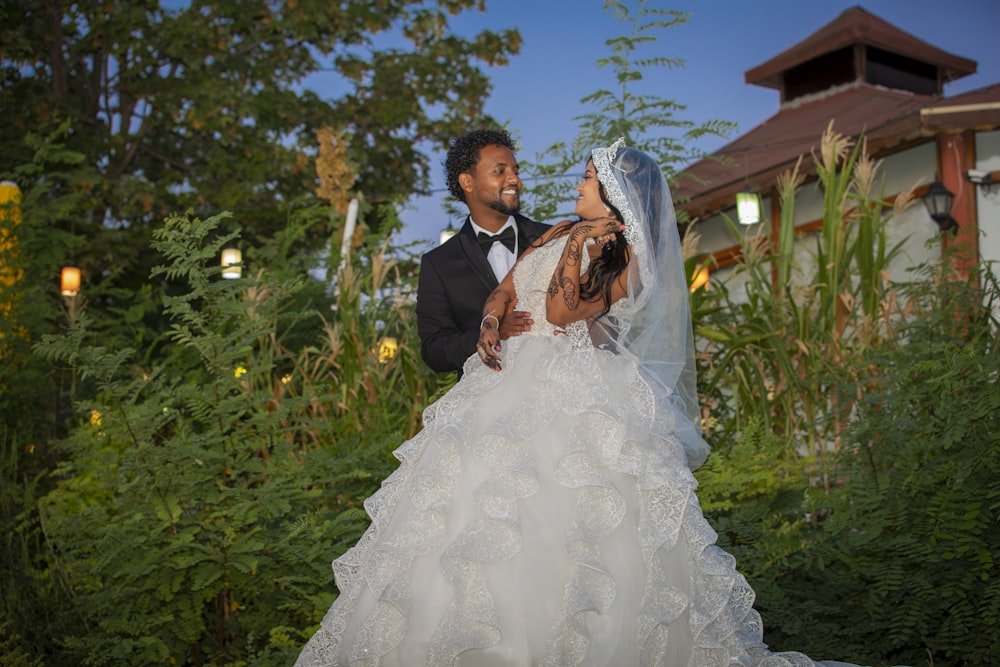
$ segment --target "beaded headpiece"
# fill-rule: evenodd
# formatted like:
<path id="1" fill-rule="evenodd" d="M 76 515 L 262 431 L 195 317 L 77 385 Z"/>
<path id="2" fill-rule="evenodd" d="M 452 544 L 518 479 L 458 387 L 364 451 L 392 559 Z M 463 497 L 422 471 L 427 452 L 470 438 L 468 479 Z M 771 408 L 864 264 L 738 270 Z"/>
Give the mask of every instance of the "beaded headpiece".
<path id="1" fill-rule="evenodd" d="M 627 200 L 618 180 L 613 173 L 613 163 L 618 152 L 624 145 L 626 137 L 620 137 L 606 148 L 602 147 L 594 149 L 592 153 L 592 159 L 600 182 L 604 187 L 610 201 L 622 215 L 626 228 L 624 235 L 630 244 L 634 244 L 637 239 L 637 222 L 635 214 L 628 205 Z"/>

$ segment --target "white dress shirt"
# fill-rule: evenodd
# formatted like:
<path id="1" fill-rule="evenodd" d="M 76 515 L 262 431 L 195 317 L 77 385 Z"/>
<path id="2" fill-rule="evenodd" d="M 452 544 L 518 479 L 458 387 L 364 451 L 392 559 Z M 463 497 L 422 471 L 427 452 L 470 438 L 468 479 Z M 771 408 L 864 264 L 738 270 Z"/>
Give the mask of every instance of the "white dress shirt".
<path id="1" fill-rule="evenodd" d="M 503 279 L 513 266 L 516 260 L 516 256 L 514 252 L 510 251 L 504 244 L 498 242 L 493 244 L 491 248 L 487 254 L 487 258 L 499 283 Z M 492 235 L 498 234 L 508 227 L 513 228 L 515 236 L 515 248 L 518 248 L 517 243 L 518 231 L 513 216 L 509 217 L 507 223 L 495 232 L 491 232 L 479 226 L 472 220 L 470 215 L 470 220 L 473 230 L 477 237 L 480 232 Z"/>

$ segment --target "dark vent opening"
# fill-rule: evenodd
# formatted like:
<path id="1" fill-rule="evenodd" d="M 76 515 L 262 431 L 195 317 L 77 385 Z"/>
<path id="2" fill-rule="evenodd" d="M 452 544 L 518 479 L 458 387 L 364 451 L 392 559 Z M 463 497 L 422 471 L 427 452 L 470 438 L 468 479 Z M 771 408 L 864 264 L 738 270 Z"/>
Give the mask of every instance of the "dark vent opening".
<path id="1" fill-rule="evenodd" d="M 788 70 L 784 74 L 783 101 L 787 102 L 802 96 L 824 91 L 832 87 L 852 82 L 857 78 L 853 48 L 848 47 L 816 58 Z"/>
<path id="2" fill-rule="evenodd" d="M 927 63 L 881 49 L 868 46 L 867 51 L 867 64 L 866 81 L 872 84 L 894 89 L 903 90 L 925 95 L 935 95 L 938 91 L 936 67 Z"/>

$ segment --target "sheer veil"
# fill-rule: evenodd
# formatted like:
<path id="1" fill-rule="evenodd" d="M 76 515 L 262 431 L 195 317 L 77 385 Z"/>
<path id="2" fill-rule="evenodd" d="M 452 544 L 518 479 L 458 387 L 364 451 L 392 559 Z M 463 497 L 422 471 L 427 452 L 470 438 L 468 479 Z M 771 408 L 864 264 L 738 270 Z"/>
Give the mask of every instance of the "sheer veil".
<path id="1" fill-rule="evenodd" d="M 675 214 L 668 185 L 659 167 L 651 157 L 636 149 L 624 146 L 620 138 L 610 146 L 593 149 L 592 157 L 599 179 L 612 203 L 622 214 L 626 227 L 624 234 L 634 253 L 629 265 L 628 297 L 616 302 L 609 313 L 597 323 L 603 330 L 602 339 L 611 341 L 618 354 L 631 355 L 638 363 L 642 376 L 652 393 L 654 404 L 654 428 L 661 433 L 671 431 L 679 437 L 691 469 L 699 467 L 706 459 L 709 449 L 701 434 L 701 419 L 697 396 L 693 336 L 688 290 Z"/>

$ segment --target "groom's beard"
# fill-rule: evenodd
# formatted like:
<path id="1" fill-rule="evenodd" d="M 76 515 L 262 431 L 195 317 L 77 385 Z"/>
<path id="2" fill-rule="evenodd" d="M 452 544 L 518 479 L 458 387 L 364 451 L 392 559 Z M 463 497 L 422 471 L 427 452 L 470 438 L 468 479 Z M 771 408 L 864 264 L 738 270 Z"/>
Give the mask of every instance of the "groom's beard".
<path id="1" fill-rule="evenodd" d="M 519 212 L 519 195 L 514 204 L 508 204 L 499 193 L 495 198 L 485 202 L 488 207 L 501 213 L 507 215 L 513 215 Z"/>

